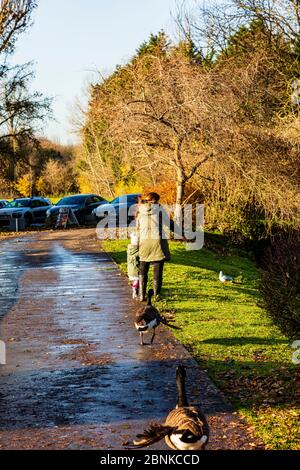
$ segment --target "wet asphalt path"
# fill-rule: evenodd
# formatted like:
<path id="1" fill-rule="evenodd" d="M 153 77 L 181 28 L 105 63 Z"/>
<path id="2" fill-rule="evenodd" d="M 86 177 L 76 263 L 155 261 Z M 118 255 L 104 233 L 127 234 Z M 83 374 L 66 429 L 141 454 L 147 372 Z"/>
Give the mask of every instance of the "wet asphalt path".
<path id="1" fill-rule="evenodd" d="M 212 432 L 210 449 L 253 449 L 253 440 L 247 433 L 244 425 L 231 410 L 204 372 L 200 370 L 185 349 L 174 338 L 169 330 L 160 327 L 153 346 L 140 347 L 138 335 L 133 326 L 134 313 L 138 305 L 130 298 L 131 292 L 126 279 L 108 256 L 102 252 L 93 230 L 78 230 L 66 232 L 52 232 L 0 242 L 0 338 L 7 343 L 7 365 L 0 367 L 0 449 L 121 449 L 152 421 L 163 421 L 168 412 L 176 404 L 175 367 L 182 362 L 188 366 L 188 392 L 192 404 L 200 404 L 208 416 Z M 152 449 L 166 449 L 165 443 L 152 445 Z"/>

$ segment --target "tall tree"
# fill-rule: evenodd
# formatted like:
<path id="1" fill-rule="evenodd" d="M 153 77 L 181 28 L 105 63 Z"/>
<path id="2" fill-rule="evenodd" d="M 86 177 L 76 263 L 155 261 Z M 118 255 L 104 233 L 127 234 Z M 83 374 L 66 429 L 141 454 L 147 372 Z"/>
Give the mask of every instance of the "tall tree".
<path id="1" fill-rule="evenodd" d="M 30 83 L 33 77 L 32 63 L 28 63 L 21 66 L 16 66 L 12 68 L 7 68 L 0 78 L 0 141 L 6 140 L 11 143 L 11 166 L 10 177 L 14 182 L 16 178 L 16 163 L 19 155 L 18 148 L 21 147 L 23 139 L 33 139 L 37 132 L 41 130 L 45 119 L 50 116 L 51 112 L 50 108 L 51 104 L 51 99 L 43 97 L 42 93 L 29 91 L 30 87 Z"/>
<path id="2" fill-rule="evenodd" d="M 13 52 L 18 35 L 26 30 L 30 24 L 31 20 L 31 15 L 37 4 L 35 0 L 0 0 L 0 54 L 8 54 Z"/>
<path id="3" fill-rule="evenodd" d="M 13 53 L 18 36 L 30 26 L 33 12 L 37 5 L 36 0 L 0 0 L 0 138 L 1 158 L 4 168 L 1 173 L 6 175 L 14 183 L 17 176 L 17 162 L 23 163 L 25 157 L 29 165 L 27 151 L 31 148 L 36 134 L 41 128 L 46 117 L 50 116 L 50 108 L 51 100 L 43 97 L 41 93 L 29 91 L 33 74 L 32 63 L 15 66 L 9 65 L 8 56 Z"/>
<path id="4" fill-rule="evenodd" d="M 127 156 L 133 164 L 148 171 L 152 168 L 166 168 L 176 181 L 177 193 L 176 201 L 178 208 L 183 204 L 184 190 L 187 183 L 213 154 L 210 143 L 214 122 L 208 118 L 209 110 L 207 103 L 209 80 L 201 74 L 200 65 L 195 63 L 188 51 L 181 43 L 177 48 L 169 45 L 165 35 L 160 33 L 157 38 L 151 37 L 148 44 L 143 44 L 137 54 L 127 66 L 108 82 L 104 84 L 101 91 L 105 90 L 106 101 L 109 103 L 108 124 L 106 133 L 107 137 L 119 142 L 125 147 Z M 98 106 L 103 112 L 103 102 L 99 102 Z"/>
<path id="5" fill-rule="evenodd" d="M 209 2 L 202 0 L 195 0 L 195 5 L 192 10 L 185 0 L 182 5 L 178 10 L 177 15 L 177 23 L 186 38 L 192 39 L 200 51 L 209 51 L 216 55 L 228 48 L 228 40 L 243 28 L 247 27 L 252 24 L 259 24 L 267 39 L 270 47 L 278 46 L 278 42 L 283 39 L 287 41 L 294 47 L 298 46 L 299 42 L 300 26 L 300 0 L 225 0 L 221 2 L 217 0 L 213 0 Z"/>
<path id="6" fill-rule="evenodd" d="M 230 36 L 224 29 L 222 48 L 213 43 L 214 56 L 204 54 L 194 46 L 193 37 L 188 37 L 175 46 L 170 43 L 162 33 L 142 45 L 129 63 L 116 69 L 114 73 L 92 88 L 86 125 L 94 128 L 94 133 L 89 134 L 91 148 L 96 148 L 96 141 L 109 144 L 113 155 L 118 148 L 121 164 L 128 163 L 147 187 L 154 173 L 156 182 L 171 181 L 177 188 L 177 204 L 182 204 L 189 181 L 197 185 L 208 208 L 207 214 L 215 227 L 220 227 L 220 219 L 224 216 L 224 226 L 243 231 L 248 235 L 256 230 L 255 223 L 260 219 L 272 222 L 296 219 L 299 203 L 300 172 L 299 165 L 299 137 L 295 140 L 300 121 L 295 123 L 294 142 L 290 138 L 289 119 L 297 110 L 292 109 L 290 80 L 295 70 L 295 54 L 291 42 L 278 28 L 271 31 L 265 21 L 252 15 L 237 28 L 232 28 Z M 100 148 L 103 173 L 109 174 L 104 148 Z M 233 14 L 237 14 L 236 2 L 230 2 L 234 7 Z M 225 26 L 222 15 L 218 20 Z"/>

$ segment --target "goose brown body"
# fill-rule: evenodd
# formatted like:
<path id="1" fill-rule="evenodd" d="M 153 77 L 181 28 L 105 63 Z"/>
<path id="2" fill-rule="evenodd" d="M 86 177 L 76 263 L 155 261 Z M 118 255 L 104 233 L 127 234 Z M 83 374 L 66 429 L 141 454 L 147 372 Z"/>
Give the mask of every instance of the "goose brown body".
<path id="1" fill-rule="evenodd" d="M 148 304 L 145 308 L 141 309 L 137 312 L 136 319 L 136 324 L 139 326 L 143 326 L 148 324 L 154 320 L 157 319 L 158 322 L 159 320 L 159 313 L 157 309 L 153 306 Z"/>
<path id="2" fill-rule="evenodd" d="M 147 305 L 139 310 L 136 315 L 135 325 L 136 329 L 140 332 L 141 345 L 144 345 L 143 338 L 143 334 L 153 330 L 151 341 L 151 345 L 153 341 L 155 336 L 155 328 L 159 325 L 160 321 L 160 316 L 158 310 L 151 304 L 151 299 L 154 293 L 151 288 L 148 292 L 148 300 Z"/>
<path id="3" fill-rule="evenodd" d="M 157 326 L 161 323 L 175 329 L 180 329 L 174 325 L 170 324 L 163 316 L 161 316 L 157 308 L 152 305 L 151 299 L 154 294 L 154 292 L 151 288 L 148 292 L 148 301 L 146 306 L 139 309 L 136 315 L 135 324 L 136 329 L 140 332 L 141 344 L 144 345 L 143 338 L 143 334 L 153 330 L 153 334 L 151 340 L 151 345 L 155 336 L 155 330 Z"/>
<path id="4" fill-rule="evenodd" d="M 203 443 L 205 447 L 208 439 L 209 433 L 209 428 L 205 416 L 197 407 L 189 406 L 186 407 L 179 407 L 171 411 L 167 417 L 165 423 L 166 426 L 176 429 L 177 433 L 189 431 L 193 435 L 199 439 L 195 442 L 200 442 L 204 435 L 208 437 Z M 165 440 L 168 446 L 173 449 L 178 450 L 183 450 L 178 448 L 172 439 L 172 435 L 166 435 Z M 202 441 L 200 447 L 202 447 Z"/>

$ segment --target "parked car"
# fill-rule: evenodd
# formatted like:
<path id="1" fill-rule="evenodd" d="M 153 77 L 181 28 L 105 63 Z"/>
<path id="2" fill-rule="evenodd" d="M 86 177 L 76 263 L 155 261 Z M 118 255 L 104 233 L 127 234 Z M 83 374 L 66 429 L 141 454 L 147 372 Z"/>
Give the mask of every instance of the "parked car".
<path id="1" fill-rule="evenodd" d="M 12 201 L 7 203 L 6 206 L 0 209 L 0 227 L 4 227 L 14 229 L 16 223 L 16 219 L 18 219 L 19 228 L 26 228 L 35 223 L 45 223 L 46 216 L 46 212 L 52 204 L 50 200 L 45 198 L 39 197 L 35 197 L 31 198 L 17 198 Z"/>
<path id="2" fill-rule="evenodd" d="M 54 226 L 57 220 L 60 209 L 66 207 L 71 208 L 78 221 L 80 225 L 96 225 L 96 217 L 92 213 L 94 209 L 103 204 L 107 204 L 108 201 L 102 197 L 98 195 L 92 194 L 85 194 L 81 195 L 77 195 L 69 196 L 64 197 L 57 202 L 57 204 L 48 209 L 46 217 L 46 225 Z"/>
<path id="3" fill-rule="evenodd" d="M 110 203 L 104 204 L 94 210 L 94 214 L 99 222 L 106 217 L 109 217 L 112 221 L 115 220 L 118 225 L 120 221 L 130 223 L 134 218 L 135 208 L 132 206 L 136 206 L 140 194 L 128 194 L 114 198 Z"/>
<path id="4" fill-rule="evenodd" d="M 0 209 L 6 207 L 6 206 L 8 203 L 8 201 L 4 200 L 0 200 Z"/>

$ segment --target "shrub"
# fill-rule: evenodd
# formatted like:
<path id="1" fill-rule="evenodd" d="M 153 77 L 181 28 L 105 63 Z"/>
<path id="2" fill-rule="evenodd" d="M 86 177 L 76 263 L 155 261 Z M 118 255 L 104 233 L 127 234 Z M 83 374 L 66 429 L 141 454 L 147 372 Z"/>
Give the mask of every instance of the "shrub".
<path id="1" fill-rule="evenodd" d="M 95 192 L 96 194 L 98 192 L 98 188 L 95 188 L 95 186 L 89 177 L 85 174 L 82 173 L 77 176 L 77 183 L 80 193 L 84 194 L 91 193 Z"/>
<path id="2" fill-rule="evenodd" d="M 45 165 L 42 174 L 40 175 L 42 179 L 41 180 L 42 188 L 44 193 L 53 195 L 69 193 L 77 190 L 77 185 L 76 178 L 73 172 L 71 164 L 61 163 L 54 160 L 49 160 Z"/>
<path id="3" fill-rule="evenodd" d="M 16 182 L 15 187 L 19 194 L 24 197 L 29 197 L 32 195 L 33 189 L 33 181 L 32 174 L 28 173 L 18 179 L 17 184 Z"/>
<path id="4" fill-rule="evenodd" d="M 273 242 L 273 244 L 268 248 L 264 257 L 264 268 L 260 287 L 263 298 L 264 306 L 275 324 L 289 337 L 299 339 L 300 337 L 300 232 L 292 232 Z"/>
<path id="5" fill-rule="evenodd" d="M 143 188 L 142 187 L 141 183 L 140 183 L 136 181 L 132 181 L 128 182 L 121 181 L 117 183 L 113 186 L 115 196 L 120 196 L 126 194 L 130 194 L 141 193 Z"/>
<path id="6" fill-rule="evenodd" d="M 160 196 L 160 201 L 162 204 L 171 205 L 175 204 L 176 200 L 176 184 L 174 180 L 163 181 L 154 186 L 150 186 L 144 189 L 147 191 L 152 191 L 158 193 Z M 186 204 L 203 203 L 203 197 L 199 189 L 195 187 L 191 183 L 187 183 L 185 187 L 184 194 L 184 199 L 183 204 L 188 203 Z"/>

